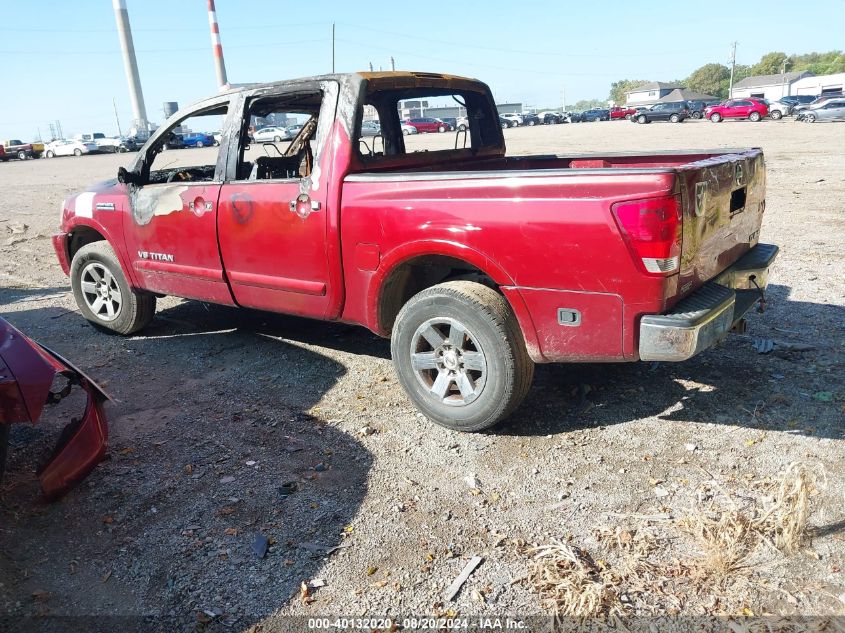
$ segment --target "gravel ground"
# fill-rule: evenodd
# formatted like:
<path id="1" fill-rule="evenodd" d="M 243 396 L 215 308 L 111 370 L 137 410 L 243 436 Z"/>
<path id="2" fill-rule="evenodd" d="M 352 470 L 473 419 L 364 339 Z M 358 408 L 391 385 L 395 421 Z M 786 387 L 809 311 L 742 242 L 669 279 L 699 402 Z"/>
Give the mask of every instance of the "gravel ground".
<path id="1" fill-rule="evenodd" d="M 845 218 L 845 125 L 784 122 L 633 125 L 611 122 L 506 130 L 511 154 L 762 146 L 768 159 L 768 199 L 761 239 L 783 248 L 770 282 L 768 312 L 750 315 L 749 331 L 683 364 L 539 365 L 532 392 L 509 423 L 488 434 L 461 435 L 425 421 L 407 402 L 392 371 L 387 342 L 362 329 L 166 298 L 160 301 L 156 321 L 140 335 L 122 338 L 95 332 L 81 317 L 50 246 L 61 199 L 95 181 L 111 177 L 132 154 L 0 163 L 0 308 L 5 319 L 84 368 L 112 394 L 110 457 L 80 486 L 54 505 L 39 501 L 32 471 L 65 421 L 54 416 L 35 427 L 15 427 L 0 509 L 0 615 L 147 615 L 169 623 L 167 629 L 290 630 L 284 615 L 543 614 L 540 598 L 523 579 L 531 562 L 522 545 L 569 538 L 583 546 L 595 545 L 595 528 L 619 522 L 618 515 L 681 512 L 695 504 L 702 487 L 715 480 L 727 490 L 745 490 L 750 481 L 774 477 L 793 461 L 807 461 L 825 470 L 828 488 L 812 498 L 816 535 L 805 550 L 791 556 L 773 555 L 771 564 L 754 571 L 755 584 L 745 592 L 681 597 L 680 613 L 724 613 L 744 609 L 845 616 L 845 565 L 843 344 L 845 340 Z M 473 554 L 485 559 L 452 603 L 444 603 L 442 593 Z M 775 340 L 774 352 L 759 355 L 752 345 L 758 336 Z M 300 585 L 316 578 L 326 583 L 302 599 Z M 270 540 L 264 559 L 252 552 L 256 536 Z"/>

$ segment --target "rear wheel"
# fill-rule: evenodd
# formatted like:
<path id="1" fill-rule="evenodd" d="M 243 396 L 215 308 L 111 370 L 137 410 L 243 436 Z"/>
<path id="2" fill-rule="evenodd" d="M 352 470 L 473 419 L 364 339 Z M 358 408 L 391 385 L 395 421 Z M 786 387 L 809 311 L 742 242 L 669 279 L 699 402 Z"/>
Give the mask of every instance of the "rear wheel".
<path id="1" fill-rule="evenodd" d="M 643 124 L 647 123 L 647 118 L 646 116 L 641 114 L 636 119 L 638 124 Z"/>
<path id="2" fill-rule="evenodd" d="M 760 113 L 755 111 L 756 112 L 751 112 L 749 116 L 749 120 L 753 122 L 757 122 L 761 120 L 761 118 L 762 118 Z"/>
<path id="3" fill-rule="evenodd" d="M 722 116 L 718 113 L 714 113 L 710 115 L 710 120 L 715 123 L 718 123 L 722 121 Z"/>
<path id="4" fill-rule="evenodd" d="M 771 118 L 774 120 L 780 120 L 783 116 L 782 112 L 779 110 L 772 110 L 770 113 Z"/>
<path id="5" fill-rule="evenodd" d="M 136 291 L 129 286 L 116 255 L 110 245 L 105 240 L 84 245 L 73 257 L 70 273 L 71 284 L 75 300 L 83 316 L 97 328 L 127 335 L 135 332 L 146 326 L 154 317 L 156 298 L 151 294 Z"/>
<path id="6" fill-rule="evenodd" d="M 517 321 L 505 299 L 492 288 L 471 281 L 451 281 L 423 290 L 408 301 L 398 315 L 392 331 L 391 351 L 398 378 L 406 393 L 417 408 L 431 420 L 449 429 L 461 431 L 479 431 L 492 427 L 512 413 L 524 398 L 530 388 L 534 366 L 528 355 Z"/>
<path id="7" fill-rule="evenodd" d="M 54 153 L 52 150 L 48 150 L 45 155 L 47 159 L 48 158 L 52 158 L 54 157 Z"/>
<path id="8" fill-rule="evenodd" d="M 21 160 L 25 160 L 27 157 L 27 155 L 25 151 L 19 151 L 17 154 L 18 159 Z"/>
<path id="9" fill-rule="evenodd" d="M 467 130 L 467 126 L 465 124 L 461 124 L 458 126 L 458 130 L 462 132 Z"/>
<path id="10" fill-rule="evenodd" d="M 282 140 L 283 139 L 279 136 L 274 136 L 274 142 L 281 142 Z"/>
<path id="11" fill-rule="evenodd" d="M 408 136 L 406 135 L 410 135 L 410 131 L 408 130 L 403 130 L 403 135 Z"/>
<path id="12" fill-rule="evenodd" d="M 439 133 L 443 133 L 446 131 L 446 127 L 441 125 L 442 126 L 438 126 L 437 130 Z"/>
<path id="13" fill-rule="evenodd" d="M 204 143 L 202 141 L 198 141 L 196 144 L 197 149 L 198 148 L 202 148 L 204 147 Z"/>
<path id="14" fill-rule="evenodd" d="M 696 111 L 691 114 L 691 116 L 692 118 L 697 120 L 702 118 L 702 113 L 697 111 Z"/>
<path id="15" fill-rule="evenodd" d="M 809 112 L 805 114 L 804 113 L 802 120 L 806 123 L 814 123 L 816 120 L 816 116 L 813 112 Z"/>
<path id="16" fill-rule="evenodd" d="M 532 119 L 533 120 L 529 120 L 528 124 L 529 126 L 533 126 L 535 125 L 535 121 Z"/>
<path id="17" fill-rule="evenodd" d="M 78 148 L 74 150 L 74 155 L 78 157 L 82 155 L 82 151 Z"/>
<path id="18" fill-rule="evenodd" d="M 671 123 L 679 123 L 681 119 L 679 115 L 677 114 L 672 114 L 669 119 Z"/>

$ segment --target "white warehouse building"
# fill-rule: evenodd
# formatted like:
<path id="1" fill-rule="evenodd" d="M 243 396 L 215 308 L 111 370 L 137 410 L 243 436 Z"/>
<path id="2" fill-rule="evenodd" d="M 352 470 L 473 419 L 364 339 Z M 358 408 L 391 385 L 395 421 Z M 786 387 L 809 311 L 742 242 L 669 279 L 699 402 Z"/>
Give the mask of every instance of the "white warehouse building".
<path id="1" fill-rule="evenodd" d="M 792 86 L 792 95 L 822 95 L 836 93 L 841 93 L 845 87 L 845 73 L 827 75 L 806 77 L 795 82 Z"/>
<path id="2" fill-rule="evenodd" d="M 745 98 L 752 97 L 761 98 L 774 101 L 788 95 L 819 95 L 841 93 L 845 84 L 845 73 L 817 76 L 807 71 L 769 75 L 747 77 L 734 84 L 732 98 Z"/>

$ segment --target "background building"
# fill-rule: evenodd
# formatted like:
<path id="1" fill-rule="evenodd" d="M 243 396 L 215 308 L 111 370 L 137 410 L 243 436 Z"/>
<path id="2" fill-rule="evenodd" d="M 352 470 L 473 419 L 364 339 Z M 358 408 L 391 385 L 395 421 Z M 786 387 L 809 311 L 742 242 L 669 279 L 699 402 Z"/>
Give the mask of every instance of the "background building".
<path id="1" fill-rule="evenodd" d="M 626 93 L 626 106 L 635 106 L 650 105 L 656 103 L 674 90 L 685 88 L 682 86 L 674 83 L 656 82 L 651 82 Z"/>
<path id="2" fill-rule="evenodd" d="M 792 87 L 797 82 L 806 77 L 811 77 L 812 73 L 805 71 L 800 72 L 791 72 L 768 75 L 763 75 L 747 77 L 734 84 L 731 98 L 745 98 L 752 97 L 770 100 L 776 100 L 784 96 L 795 94 Z"/>
<path id="3" fill-rule="evenodd" d="M 797 81 L 792 84 L 792 94 L 797 95 L 822 95 L 842 92 L 845 87 L 845 73 L 840 73 L 836 74 L 805 77 Z"/>

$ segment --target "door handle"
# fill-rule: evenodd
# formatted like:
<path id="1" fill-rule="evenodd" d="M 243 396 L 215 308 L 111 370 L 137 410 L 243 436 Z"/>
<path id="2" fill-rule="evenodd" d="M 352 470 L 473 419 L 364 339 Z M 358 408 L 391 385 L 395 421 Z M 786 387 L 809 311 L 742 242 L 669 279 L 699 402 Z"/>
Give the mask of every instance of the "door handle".
<path id="1" fill-rule="evenodd" d="M 290 211 L 294 213 L 301 218 L 307 218 L 311 212 L 319 211 L 321 207 L 320 201 L 311 200 L 307 194 L 301 194 L 297 197 L 289 202 Z"/>

